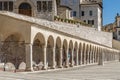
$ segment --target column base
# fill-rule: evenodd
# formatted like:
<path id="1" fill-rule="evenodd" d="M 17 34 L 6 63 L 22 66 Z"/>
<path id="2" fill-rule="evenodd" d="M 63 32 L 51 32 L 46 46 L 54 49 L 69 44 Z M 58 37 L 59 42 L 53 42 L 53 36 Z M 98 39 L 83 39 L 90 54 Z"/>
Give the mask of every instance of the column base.
<path id="1" fill-rule="evenodd" d="M 58 66 L 58 68 L 63 68 L 62 64 L 61 66 Z"/>
<path id="2" fill-rule="evenodd" d="M 47 67 L 43 66 L 42 70 L 47 70 Z"/>
<path id="3" fill-rule="evenodd" d="M 55 69 L 57 67 L 53 66 L 52 65 L 51 69 Z"/>
<path id="4" fill-rule="evenodd" d="M 34 71 L 33 68 L 27 68 L 24 70 L 30 72 Z"/>
<path id="5" fill-rule="evenodd" d="M 70 67 L 73 67 L 75 65 L 71 64 Z"/>
<path id="6" fill-rule="evenodd" d="M 65 68 L 68 68 L 70 66 L 66 65 Z"/>

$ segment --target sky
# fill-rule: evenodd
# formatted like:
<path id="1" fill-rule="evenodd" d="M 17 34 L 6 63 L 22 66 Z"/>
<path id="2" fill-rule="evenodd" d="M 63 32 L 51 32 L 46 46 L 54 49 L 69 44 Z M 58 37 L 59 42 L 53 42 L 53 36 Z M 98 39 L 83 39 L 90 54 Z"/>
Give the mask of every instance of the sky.
<path id="1" fill-rule="evenodd" d="M 118 12 L 120 15 L 120 0 L 103 0 L 103 25 L 110 24 L 108 23 L 113 23 L 115 21 L 115 17 L 117 14 Z"/>

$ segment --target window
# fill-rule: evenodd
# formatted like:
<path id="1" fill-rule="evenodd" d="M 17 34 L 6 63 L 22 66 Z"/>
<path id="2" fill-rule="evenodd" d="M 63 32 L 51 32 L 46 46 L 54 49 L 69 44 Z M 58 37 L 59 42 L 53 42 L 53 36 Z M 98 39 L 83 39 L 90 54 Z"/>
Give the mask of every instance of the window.
<path id="1" fill-rule="evenodd" d="M 42 9 L 41 2 L 42 1 L 37 1 L 37 9 L 39 13 Z"/>
<path id="2" fill-rule="evenodd" d="M 88 20 L 88 24 L 93 25 L 94 25 L 94 20 Z"/>
<path id="3" fill-rule="evenodd" d="M 13 1 L 6 1 L 2 2 L 1 0 L 0 5 L 0 10 L 11 11 L 13 11 Z"/>
<path id="4" fill-rule="evenodd" d="M 73 17 L 77 16 L 76 15 L 76 11 L 73 11 Z"/>
<path id="5" fill-rule="evenodd" d="M 7 11 L 8 11 L 8 2 L 4 2 L 4 10 Z"/>
<path id="6" fill-rule="evenodd" d="M 89 11 L 89 15 L 92 16 L 93 14 L 93 12 L 91 11 Z"/>
<path id="7" fill-rule="evenodd" d="M 9 3 L 9 11 L 13 11 L 13 2 L 11 0 Z"/>
<path id="8" fill-rule="evenodd" d="M 45 1 L 42 2 L 43 6 L 43 12 L 47 11 L 47 2 Z"/>
<path id="9" fill-rule="evenodd" d="M 81 16 L 85 16 L 83 15 L 85 14 L 83 10 L 81 13 Z"/>
<path id="10" fill-rule="evenodd" d="M 52 1 L 48 1 L 48 11 L 51 12 L 52 10 Z"/>

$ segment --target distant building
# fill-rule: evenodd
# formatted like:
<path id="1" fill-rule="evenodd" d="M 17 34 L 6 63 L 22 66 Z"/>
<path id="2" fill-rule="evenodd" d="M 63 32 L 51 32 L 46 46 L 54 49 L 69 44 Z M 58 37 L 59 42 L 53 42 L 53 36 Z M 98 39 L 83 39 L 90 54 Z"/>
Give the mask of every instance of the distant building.
<path id="1" fill-rule="evenodd" d="M 88 24 L 93 25 L 93 27 L 99 29 L 97 30 L 101 31 L 102 21 L 102 6 L 103 8 L 102 4 L 102 0 L 61 0 L 61 5 L 65 5 L 71 8 L 72 9 L 71 16 L 77 18 L 81 19 L 83 21 Z"/>

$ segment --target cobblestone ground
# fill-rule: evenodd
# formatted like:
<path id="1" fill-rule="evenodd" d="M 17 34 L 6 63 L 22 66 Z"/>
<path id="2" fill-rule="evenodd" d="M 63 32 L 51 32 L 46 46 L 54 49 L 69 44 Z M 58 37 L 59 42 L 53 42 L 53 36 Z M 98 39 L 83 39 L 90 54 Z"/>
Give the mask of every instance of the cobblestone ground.
<path id="1" fill-rule="evenodd" d="M 120 80 L 120 63 L 118 62 L 113 62 L 115 63 L 111 62 L 113 63 L 108 63 L 103 66 L 90 66 L 86 67 L 82 68 L 84 67 L 75 70 L 61 71 L 59 72 L 55 71 L 57 72 L 41 73 L 28 73 L 30 74 L 22 73 L 14 73 L 4 72 L 0 72 L 0 80 Z"/>

